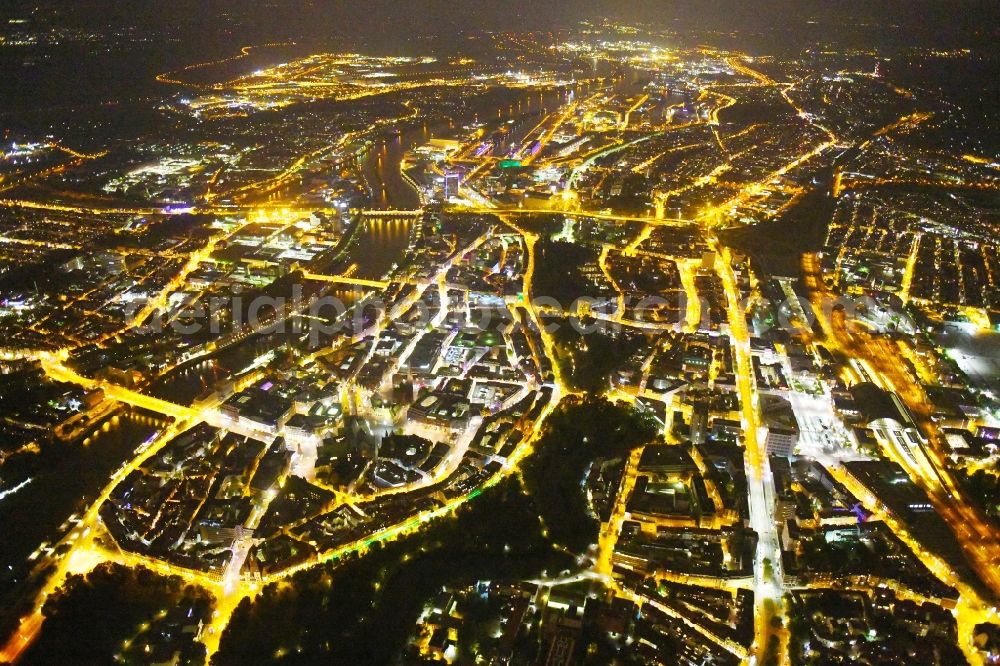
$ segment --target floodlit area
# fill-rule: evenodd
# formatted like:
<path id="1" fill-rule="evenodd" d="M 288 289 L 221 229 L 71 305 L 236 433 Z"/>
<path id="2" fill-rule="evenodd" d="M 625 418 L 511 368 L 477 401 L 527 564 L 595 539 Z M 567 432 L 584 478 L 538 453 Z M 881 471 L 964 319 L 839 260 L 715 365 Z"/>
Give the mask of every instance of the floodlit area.
<path id="1" fill-rule="evenodd" d="M 987 67 L 978 50 L 882 39 L 851 19 L 851 42 L 810 18 L 808 31 L 764 29 L 766 48 L 738 20 L 721 31 L 663 22 L 561 19 L 562 28 L 462 29 L 463 3 L 426 35 L 415 21 L 380 21 L 378 40 L 325 22 L 344 8 L 300 8 L 293 26 L 277 7 L 267 24 L 303 34 L 224 49 L 246 26 L 238 12 L 193 16 L 155 29 L 39 8 L 0 26 L 1 71 L 22 88 L 37 79 L 39 97 L 26 106 L 20 91 L 0 135 L 0 663 L 575 663 L 737 664 L 875 663 L 994 664 L 1000 655 L 1000 171 L 976 103 L 950 87 L 958 69 Z M 123 94 L 90 81 L 120 78 L 118 66 L 79 63 L 81 101 L 44 88 L 43 60 L 65 80 L 68 51 L 127 61 L 137 77 Z M 194 16 L 222 42 L 188 36 Z M 102 631 L 84 641 L 80 627 L 102 617 Z"/>

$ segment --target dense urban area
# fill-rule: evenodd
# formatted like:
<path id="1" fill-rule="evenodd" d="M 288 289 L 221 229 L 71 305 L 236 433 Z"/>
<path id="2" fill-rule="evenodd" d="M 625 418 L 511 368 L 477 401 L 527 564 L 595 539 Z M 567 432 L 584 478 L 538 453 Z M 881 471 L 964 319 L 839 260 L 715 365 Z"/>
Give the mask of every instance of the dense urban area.
<path id="1" fill-rule="evenodd" d="M 959 45 L 863 47 L 831 39 L 767 50 L 740 46 L 738 34 L 592 19 L 555 31 L 469 31 L 447 46 L 428 39 L 381 51 L 368 44 L 256 43 L 149 73 L 121 101 L 0 112 L 0 663 L 50 664 L 911 664 L 1000 663 L 1000 143 L 971 81 L 946 80 L 949 71 L 976 72 L 984 53 Z M 117 57 L 154 39 L 137 31 L 77 27 L 36 9 L 0 23 L 3 67 L 35 64 L 65 44 Z"/>

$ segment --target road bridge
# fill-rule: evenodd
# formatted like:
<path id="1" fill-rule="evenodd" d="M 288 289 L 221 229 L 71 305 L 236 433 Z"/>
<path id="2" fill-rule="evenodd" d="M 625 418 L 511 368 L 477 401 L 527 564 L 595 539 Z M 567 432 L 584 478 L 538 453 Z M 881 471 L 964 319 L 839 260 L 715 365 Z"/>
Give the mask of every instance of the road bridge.
<path id="1" fill-rule="evenodd" d="M 307 271 L 303 273 L 304 279 L 331 283 L 365 287 L 380 289 L 384 289 L 388 287 L 390 283 L 382 280 L 373 280 L 341 275 L 334 275 L 320 274 Z"/>

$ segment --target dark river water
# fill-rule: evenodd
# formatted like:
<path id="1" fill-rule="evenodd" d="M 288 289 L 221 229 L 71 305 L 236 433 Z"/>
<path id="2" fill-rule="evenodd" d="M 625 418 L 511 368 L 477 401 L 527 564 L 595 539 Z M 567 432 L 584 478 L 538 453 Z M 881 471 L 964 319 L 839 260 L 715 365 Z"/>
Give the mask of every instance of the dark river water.
<path id="1" fill-rule="evenodd" d="M 40 455 L 40 463 L 30 482 L 20 490 L 0 500 L 0 521 L 3 536 L 0 540 L 0 595 L 24 575 L 28 557 L 44 540 L 55 541 L 62 536 L 61 524 L 74 512 L 80 512 L 93 502 L 112 474 L 120 465 L 131 457 L 136 448 L 166 424 L 163 419 L 143 411 L 126 409 L 111 417 L 88 435 L 74 442 L 46 445 Z"/>

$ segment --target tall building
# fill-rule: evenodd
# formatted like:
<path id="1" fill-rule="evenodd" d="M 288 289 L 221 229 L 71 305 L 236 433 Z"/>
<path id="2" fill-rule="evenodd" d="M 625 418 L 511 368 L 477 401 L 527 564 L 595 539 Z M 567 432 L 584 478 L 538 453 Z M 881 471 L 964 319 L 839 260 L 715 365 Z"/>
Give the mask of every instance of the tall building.
<path id="1" fill-rule="evenodd" d="M 445 201 L 449 200 L 452 196 L 456 196 L 459 191 L 461 183 L 461 174 L 456 171 L 447 171 L 444 176 L 444 195 Z"/>
<path id="2" fill-rule="evenodd" d="M 761 412 L 762 420 L 767 430 L 765 442 L 767 455 L 788 457 L 792 455 L 799 438 L 799 427 L 790 403 L 785 399 L 779 396 L 761 394 Z"/>

